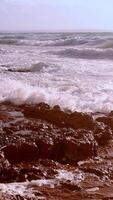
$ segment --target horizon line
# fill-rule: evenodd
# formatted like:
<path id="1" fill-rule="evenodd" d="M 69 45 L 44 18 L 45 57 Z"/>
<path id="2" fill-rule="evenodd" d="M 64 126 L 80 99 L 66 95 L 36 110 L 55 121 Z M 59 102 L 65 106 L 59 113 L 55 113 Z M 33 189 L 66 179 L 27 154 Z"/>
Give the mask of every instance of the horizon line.
<path id="1" fill-rule="evenodd" d="M 81 32 L 85 33 L 86 31 L 86 33 L 90 32 L 93 33 L 93 32 L 97 33 L 95 32 L 100 33 L 104 32 L 107 33 L 112 33 L 113 31 L 113 30 L 98 29 L 55 29 L 57 30 L 53 29 L 55 30 L 49 29 L 40 29 L 26 30 L 18 30 L 12 29 L 14 30 L 0 30 L 0 33 L 36 33 L 34 32 L 39 33 L 46 33 L 44 32 L 49 33 L 47 32 L 51 33 L 62 32 L 67 32 L 71 33 L 72 32 L 77 32 L 75 33 L 79 32 L 83 33 Z"/>

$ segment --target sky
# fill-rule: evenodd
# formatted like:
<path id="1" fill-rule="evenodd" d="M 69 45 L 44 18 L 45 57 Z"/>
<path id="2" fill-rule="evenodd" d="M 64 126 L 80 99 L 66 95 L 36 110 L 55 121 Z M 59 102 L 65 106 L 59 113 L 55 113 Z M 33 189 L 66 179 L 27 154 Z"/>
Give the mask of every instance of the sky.
<path id="1" fill-rule="evenodd" d="M 113 31 L 113 0 L 0 0 L 0 31 L 50 31 L 65 30 L 69 31 L 76 30 L 81 30 L 85 31 L 90 30 L 96 30 Z"/>

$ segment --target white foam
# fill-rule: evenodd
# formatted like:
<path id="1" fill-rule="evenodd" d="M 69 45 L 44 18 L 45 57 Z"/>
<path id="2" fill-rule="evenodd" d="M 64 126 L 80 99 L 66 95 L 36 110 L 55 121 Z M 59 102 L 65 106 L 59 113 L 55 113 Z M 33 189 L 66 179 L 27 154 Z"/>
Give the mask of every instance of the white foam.
<path id="1" fill-rule="evenodd" d="M 45 47 L 41 49 L 34 47 L 32 49 L 28 47 L 9 47 L 7 46 L 2 49 L 5 51 L 7 50 L 7 56 L 1 55 L 0 60 L 1 65 L 5 64 L 12 63 L 12 68 L 19 66 L 19 69 L 23 67 L 27 69 L 27 65 L 32 66 L 33 64 L 42 62 L 48 65 L 40 72 L 32 73 L 0 72 L 0 101 L 10 100 L 16 103 L 38 103 L 44 101 L 52 106 L 58 104 L 63 108 L 67 108 L 73 111 L 92 112 L 98 111 L 103 112 L 107 112 L 113 109 L 113 63 L 108 60 L 89 60 L 66 58 L 61 58 L 57 56 L 53 55 L 48 55 L 44 53 L 46 49 L 46 51 L 50 49 L 54 51 L 54 47 Z"/>
<path id="2" fill-rule="evenodd" d="M 27 189 L 26 185 L 27 187 L 27 184 L 25 183 L 12 183 L 8 184 L 0 184 L 0 191 L 5 194 L 14 195 L 19 195 L 25 197 L 31 197 L 29 198 L 35 197 L 34 194 L 33 194 L 31 189 Z"/>
<path id="3" fill-rule="evenodd" d="M 99 187 L 92 187 L 94 188 L 90 188 L 85 191 L 89 192 L 95 192 L 99 190 Z"/>
<path id="4" fill-rule="evenodd" d="M 36 188 L 36 186 L 39 186 L 40 187 L 44 185 L 48 185 L 49 187 L 53 187 L 55 183 L 55 181 L 53 180 L 47 180 L 43 179 L 45 180 L 41 179 L 43 180 L 38 180 L 29 182 L 25 182 L 17 183 L 18 182 L 5 184 L 0 184 L 0 192 L 4 193 L 2 194 L 15 195 L 19 195 L 26 198 L 29 197 L 27 198 L 32 198 L 36 197 L 35 194 L 35 193 L 39 191 Z M 46 199 L 44 198 L 42 197 L 42 199 Z M 41 197 L 40 198 L 41 200 Z"/>
<path id="5" fill-rule="evenodd" d="M 84 173 L 78 170 L 72 171 L 62 170 L 58 170 L 58 175 L 56 175 L 56 179 L 61 180 L 59 181 L 63 180 L 61 181 L 67 181 L 76 182 L 77 184 L 81 182 L 83 179 L 84 181 Z"/>
<path id="6" fill-rule="evenodd" d="M 58 174 L 56 175 L 55 179 L 45 179 L 37 180 L 29 182 L 25 182 L 17 183 L 18 182 L 12 183 L 0 184 L 0 192 L 4 194 L 13 195 L 19 195 L 26 198 L 28 197 L 30 198 L 34 198 L 36 193 L 38 189 L 37 190 L 36 186 L 40 187 L 46 185 L 44 186 L 49 186 L 50 188 L 54 188 L 55 186 L 60 184 L 60 181 L 70 181 L 77 184 L 81 182 L 85 178 L 84 173 L 78 170 L 71 171 L 63 170 L 58 170 Z"/>

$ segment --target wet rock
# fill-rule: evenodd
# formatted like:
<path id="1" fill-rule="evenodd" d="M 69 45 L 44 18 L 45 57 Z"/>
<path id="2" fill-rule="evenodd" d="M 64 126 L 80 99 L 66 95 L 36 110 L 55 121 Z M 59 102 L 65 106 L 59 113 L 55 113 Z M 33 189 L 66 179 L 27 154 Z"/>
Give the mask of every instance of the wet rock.
<path id="1" fill-rule="evenodd" d="M 71 137 L 71 136 L 66 138 L 65 141 L 64 147 L 65 149 L 65 157 L 70 161 L 76 161 L 83 160 L 89 157 L 93 157 L 97 156 L 97 146 L 98 146 L 95 140 L 92 132 L 90 131 L 88 132 L 84 130 L 79 130 L 75 132 L 75 137 Z"/>
<path id="2" fill-rule="evenodd" d="M 6 122 L 10 121 L 15 119 L 7 112 L 0 111 L 0 121 Z"/>
<path id="3" fill-rule="evenodd" d="M 33 194 L 38 197 L 38 189 L 44 191 L 45 197 L 53 199 L 82 199 L 84 191 L 86 196 L 83 199 L 98 199 L 97 191 L 93 192 L 94 197 L 85 191 L 91 188 L 90 194 L 94 188 L 99 187 L 99 190 L 104 198 L 103 190 L 112 187 L 113 173 L 113 155 L 112 126 L 112 113 L 106 116 L 106 120 L 103 120 L 102 115 L 99 114 L 100 118 L 96 114 L 97 121 L 93 119 L 90 115 L 83 113 L 67 111 L 62 111 L 60 107 L 57 105 L 52 108 L 48 105 L 44 103 L 41 103 L 37 105 L 24 105 L 18 106 L 11 104 L 4 104 L 0 103 L 0 110 L 1 114 L 0 119 L 0 145 L 2 152 L 0 152 L 0 183 L 21 182 L 18 186 L 31 182 L 36 190 Z M 6 198 L 9 199 L 30 199 L 30 197 L 24 197 L 19 194 Z M 68 174 L 67 179 L 65 179 L 65 173 L 62 178 L 59 174 L 59 171 L 66 170 Z M 80 170 L 83 175 L 83 179 L 79 178 L 78 172 L 76 169 Z M 77 172 L 71 178 L 70 171 Z M 107 183 L 103 182 L 106 180 L 110 181 Z M 48 185 L 43 185 L 46 181 Z M 109 193 L 112 193 L 113 187 Z M 77 166 L 77 162 L 80 161 Z"/>
<path id="4" fill-rule="evenodd" d="M 40 157 L 43 159 L 43 158 L 46 159 L 52 159 L 57 161 L 61 161 L 64 155 L 64 150 L 63 139 L 55 138 L 54 140 L 50 137 L 45 137 L 43 138 L 44 137 L 36 139 L 36 143 L 39 150 Z"/>
<path id="5" fill-rule="evenodd" d="M 25 169 L 25 167 L 20 170 L 19 173 L 19 181 L 21 177 L 25 177 L 25 179 L 30 181 L 34 180 L 43 179 L 45 178 L 44 174 L 43 169 L 36 167 L 38 168 L 36 168 L 32 166 L 30 168 L 29 166 L 27 167 Z"/>
<path id="6" fill-rule="evenodd" d="M 111 128 L 112 131 L 113 129 L 113 117 L 107 116 L 103 116 L 105 117 L 98 117 L 96 120 L 99 122 L 103 122 L 103 123 Z"/>
<path id="7" fill-rule="evenodd" d="M 94 174 L 98 176 L 99 178 L 106 177 L 108 180 L 109 178 L 112 173 L 113 169 L 110 163 L 106 161 L 97 159 L 98 160 L 89 159 L 89 160 L 77 163 L 79 164 L 79 169 L 80 169 L 86 173 L 89 173 L 93 175 Z"/>
<path id="8" fill-rule="evenodd" d="M 19 174 L 18 175 L 18 171 L 16 171 L 16 169 L 10 166 L 8 167 L 2 168 L 2 170 L 0 172 L 0 182 L 3 183 L 8 183 L 12 182 L 17 181 L 17 178 Z"/>
<path id="9" fill-rule="evenodd" d="M 64 156 L 64 140 L 62 138 L 58 138 L 54 140 L 54 146 L 52 155 L 52 159 L 55 160 L 59 161 L 60 162 L 63 160 Z"/>
<path id="10" fill-rule="evenodd" d="M 39 156 L 38 149 L 36 145 L 34 144 L 25 143 L 21 143 L 19 144 L 10 144 L 5 147 L 2 149 L 4 153 L 6 158 L 7 158 L 10 163 L 16 163 L 26 161 L 30 161 L 37 160 Z"/>
<path id="11" fill-rule="evenodd" d="M 0 152 L 0 171 L 5 168 L 9 167 L 10 165 L 10 164 L 6 158 L 5 157 L 3 152 Z"/>
<path id="12" fill-rule="evenodd" d="M 44 166 L 50 168 L 54 169 L 55 168 L 59 165 L 58 164 L 56 161 L 48 159 L 39 159 L 39 163 Z"/>
<path id="13" fill-rule="evenodd" d="M 69 115 L 69 122 L 70 126 L 76 129 L 83 128 L 89 129 L 93 129 L 95 124 L 92 117 L 90 115 L 83 113 L 77 112 L 75 112 Z"/>
<path id="14" fill-rule="evenodd" d="M 44 103 L 40 103 L 40 104 L 34 106 L 30 105 L 25 105 L 21 106 L 22 111 L 27 118 L 35 118 L 45 120 L 60 127 L 71 127 L 75 129 L 82 128 L 90 129 L 94 128 L 94 124 L 95 124 L 93 119 L 90 115 L 82 113 L 76 112 L 69 114 L 62 111 L 59 106 L 56 106 L 51 109 L 48 105 Z"/>
<path id="15" fill-rule="evenodd" d="M 40 139 L 36 139 L 36 143 L 39 150 L 39 155 L 40 153 L 41 158 L 51 158 L 52 156 L 54 145 L 53 140 L 52 142 L 52 138 L 38 138 Z"/>
<path id="16" fill-rule="evenodd" d="M 94 136 L 99 145 L 107 145 L 112 138 L 113 140 L 113 135 L 112 131 L 110 127 L 101 122 L 102 123 L 98 123 L 95 127 L 94 134 Z"/>
<path id="17" fill-rule="evenodd" d="M 77 184 L 73 183 L 75 182 L 69 181 L 63 181 L 65 182 L 61 182 L 61 186 L 63 187 L 64 190 L 64 188 L 69 190 L 72 191 L 81 191 L 82 188 Z"/>

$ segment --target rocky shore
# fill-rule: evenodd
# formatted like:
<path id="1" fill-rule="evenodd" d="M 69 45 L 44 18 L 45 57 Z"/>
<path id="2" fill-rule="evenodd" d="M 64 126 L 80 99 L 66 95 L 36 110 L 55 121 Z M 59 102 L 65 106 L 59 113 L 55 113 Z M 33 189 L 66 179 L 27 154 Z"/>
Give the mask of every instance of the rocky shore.
<path id="1" fill-rule="evenodd" d="M 49 105 L 42 103 L 35 105 L 15 105 L 8 102 L 0 103 L 0 200 L 63 200 L 67 199 L 74 200 L 79 200 L 83 199 L 87 200 L 91 199 L 96 200 L 106 200 L 113 199 L 113 122 L 113 111 L 107 114 L 97 113 L 89 113 L 91 114 L 75 112 L 73 114 L 70 110 L 62 111 L 60 107 L 57 105 L 52 108 Z"/>

